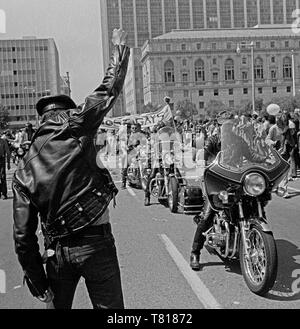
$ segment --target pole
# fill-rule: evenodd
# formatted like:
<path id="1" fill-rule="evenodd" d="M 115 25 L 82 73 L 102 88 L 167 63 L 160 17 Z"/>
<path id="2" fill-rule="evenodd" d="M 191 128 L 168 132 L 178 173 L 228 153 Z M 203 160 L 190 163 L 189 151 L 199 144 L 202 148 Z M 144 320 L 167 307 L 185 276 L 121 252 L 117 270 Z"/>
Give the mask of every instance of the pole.
<path id="1" fill-rule="evenodd" d="M 71 93 L 70 82 L 69 72 L 66 72 L 67 78 L 67 82 L 66 80 L 68 87 L 68 96 L 71 97 Z"/>
<path id="2" fill-rule="evenodd" d="M 296 93 L 295 78 L 295 63 L 294 54 L 294 50 L 290 51 L 292 52 L 292 72 L 293 88 L 293 97 L 295 97 Z"/>
<path id="3" fill-rule="evenodd" d="M 24 91 L 24 104 L 25 110 L 26 120 L 28 123 L 28 119 L 27 106 L 27 97 L 25 89 L 26 91 L 27 89 L 26 85 L 23 89 Z"/>
<path id="4" fill-rule="evenodd" d="M 251 58 L 252 66 L 251 64 L 252 70 L 252 113 L 256 112 L 255 111 L 255 85 L 254 68 L 254 44 L 252 41 L 250 45 L 251 47 Z"/>

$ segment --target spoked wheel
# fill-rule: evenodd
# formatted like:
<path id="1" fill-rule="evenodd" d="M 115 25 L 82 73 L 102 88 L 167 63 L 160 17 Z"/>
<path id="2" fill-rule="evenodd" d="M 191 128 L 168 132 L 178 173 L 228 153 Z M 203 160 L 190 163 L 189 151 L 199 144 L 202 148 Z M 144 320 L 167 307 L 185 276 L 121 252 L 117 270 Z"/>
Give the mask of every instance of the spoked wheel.
<path id="1" fill-rule="evenodd" d="M 277 271 L 277 254 L 276 245 L 272 234 L 265 232 L 257 225 L 253 225 L 247 233 L 247 238 L 249 242 L 249 258 L 245 254 L 245 247 L 243 243 L 243 239 L 240 239 L 240 254 L 239 256 L 242 273 L 245 281 L 250 290 L 256 294 L 263 296 L 272 288 L 276 279 Z"/>
<path id="2" fill-rule="evenodd" d="M 175 177 L 171 177 L 169 181 L 169 186 L 168 203 L 169 207 L 172 213 L 176 213 L 178 209 L 178 183 L 176 178 Z"/>

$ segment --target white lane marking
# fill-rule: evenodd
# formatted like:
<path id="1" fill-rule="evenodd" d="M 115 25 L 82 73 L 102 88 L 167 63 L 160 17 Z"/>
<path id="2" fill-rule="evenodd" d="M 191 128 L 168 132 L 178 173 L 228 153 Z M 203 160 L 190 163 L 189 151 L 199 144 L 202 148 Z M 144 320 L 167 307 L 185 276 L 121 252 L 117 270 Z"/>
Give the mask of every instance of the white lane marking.
<path id="1" fill-rule="evenodd" d="M 131 196 L 136 197 L 137 197 L 136 194 L 131 187 L 127 187 L 127 190 Z"/>
<path id="2" fill-rule="evenodd" d="M 165 245 L 166 248 L 172 258 L 183 275 L 191 287 L 193 291 L 196 295 L 205 308 L 210 309 L 222 309 L 222 307 L 216 300 L 202 281 L 196 273 L 191 269 L 189 265 L 181 254 L 172 242 L 165 234 L 161 234 L 160 237 Z"/>
<path id="3" fill-rule="evenodd" d="M 288 189 L 289 189 L 295 192 L 300 192 L 300 190 L 298 189 L 293 188 L 289 186 L 288 185 Z"/>
<path id="4" fill-rule="evenodd" d="M 16 286 L 12 289 L 15 289 L 13 290 L 21 288 L 23 286 L 19 285 L 17 286 Z"/>

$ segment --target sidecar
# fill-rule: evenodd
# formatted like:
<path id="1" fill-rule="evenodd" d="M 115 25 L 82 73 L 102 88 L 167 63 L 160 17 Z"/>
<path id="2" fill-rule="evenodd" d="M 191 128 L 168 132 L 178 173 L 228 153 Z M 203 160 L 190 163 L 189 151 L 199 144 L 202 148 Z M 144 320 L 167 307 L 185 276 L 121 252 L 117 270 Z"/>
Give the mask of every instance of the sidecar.
<path id="1" fill-rule="evenodd" d="M 202 188 L 196 183 L 183 178 L 182 183 L 179 187 L 179 192 L 178 211 L 183 213 L 186 214 L 193 214 L 200 213 L 202 210 L 204 204 L 204 200 L 202 190 Z"/>

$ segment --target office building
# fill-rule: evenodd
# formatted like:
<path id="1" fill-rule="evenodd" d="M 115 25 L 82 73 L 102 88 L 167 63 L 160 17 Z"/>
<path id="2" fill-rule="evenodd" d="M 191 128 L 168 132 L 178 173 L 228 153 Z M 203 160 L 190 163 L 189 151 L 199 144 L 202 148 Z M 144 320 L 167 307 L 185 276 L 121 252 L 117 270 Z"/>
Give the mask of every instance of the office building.
<path id="1" fill-rule="evenodd" d="M 211 29 L 198 31 L 192 30 L 182 30 L 174 31 L 150 40 L 143 46 L 142 53 L 144 96 L 145 104 L 150 103 L 154 105 L 160 104 L 164 96 L 168 95 L 175 103 L 180 100 L 189 99 L 195 104 L 200 114 L 204 114 L 204 110 L 210 100 L 217 100 L 232 108 L 252 100 L 252 60 L 254 65 L 255 98 L 261 98 L 265 103 L 276 97 L 291 96 L 299 90 L 300 84 L 300 61 L 299 57 L 300 51 L 300 35 L 293 33 L 289 25 L 283 25 L 275 27 L 261 27 L 245 29 L 231 29 L 215 30 Z M 253 42 L 253 57 L 251 50 L 251 42 Z"/>
<path id="2" fill-rule="evenodd" d="M 26 37 L 28 38 L 9 40 L 0 39 L 0 101 L 6 108 L 9 112 L 9 123 L 10 127 L 23 126 L 28 121 L 36 124 L 36 117 L 35 104 L 40 97 L 47 95 L 60 93 L 61 80 L 59 72 L 59 58 L 57 48 L 53 39 L 40 39 L 33 37 Z"/>

